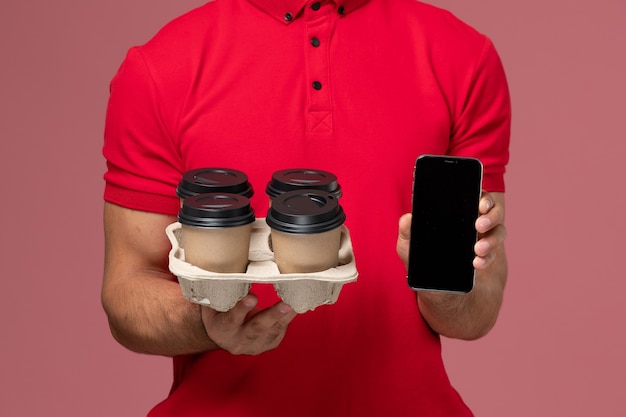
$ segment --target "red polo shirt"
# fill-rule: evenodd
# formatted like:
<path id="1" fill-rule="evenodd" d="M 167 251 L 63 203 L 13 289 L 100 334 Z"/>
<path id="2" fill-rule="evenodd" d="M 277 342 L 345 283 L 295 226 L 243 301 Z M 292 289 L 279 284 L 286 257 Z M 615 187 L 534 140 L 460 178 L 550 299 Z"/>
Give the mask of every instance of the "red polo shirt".
<path id="1" fill-rule="evenodd" d="M 480 157 L 485 167 L 484 189 L 504 191 L 503 175 L 508 158 L 510 107 L 505 76 L 497 54 L 489 40 L 445 11 L 411 0 L 344 0 L 340 2 L 283 0 L 215 0 L 171 22 L 144 46 L 132 48 L 113 80 L 106 122 L 104 152 L 107 162 L 105 200 L 135 209 L 175 215 L 180 204 L 174 190 L 185 170 L 208 166 L 231 167 L 247 173 L 257 193 L 252 199 L 257 215 L 264 218 L 268 203 L 263 191 L 274 170 L 292 167 L 311 167 L 335 172 L 344 191 L 341 200 L 351 232 L 359 274 L 358 282 L 345 285 L 336 303 L 296 317 L 278 349 L 253 357 L 231 355 L 223 351 L 174 359 L 174 382 L 170 396 L 152 410 L 151 416 L 408 416 L 466 416 L 471 414 L 449 382 L 442 363 L 439 338 L 425 326 L 395 250 L 398 217 L 411 209 L 412 169 L 417 156 L 426 153 Z M 263 306 L 278 300 L 271 285 L 257 285 L 254 290 Z"/>

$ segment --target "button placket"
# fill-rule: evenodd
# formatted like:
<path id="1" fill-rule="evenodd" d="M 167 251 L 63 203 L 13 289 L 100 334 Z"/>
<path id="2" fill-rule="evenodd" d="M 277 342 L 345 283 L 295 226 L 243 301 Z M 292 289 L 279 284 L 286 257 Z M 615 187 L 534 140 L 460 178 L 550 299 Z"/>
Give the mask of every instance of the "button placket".
<path id="1" fill-rule="evenodd" d="M 310 9 L 305 10 L 306 39 L 308 43 L 305 47 L 306 70 L 308 82 L 307 125 L 307 131 L 311 133 L 332 133 L 332 117 L 331 94 L 329 71 L 330 36 L 338 17 L 336 10 L 331 4 L 316 6 L 317 2 L 310 5 Z"/>

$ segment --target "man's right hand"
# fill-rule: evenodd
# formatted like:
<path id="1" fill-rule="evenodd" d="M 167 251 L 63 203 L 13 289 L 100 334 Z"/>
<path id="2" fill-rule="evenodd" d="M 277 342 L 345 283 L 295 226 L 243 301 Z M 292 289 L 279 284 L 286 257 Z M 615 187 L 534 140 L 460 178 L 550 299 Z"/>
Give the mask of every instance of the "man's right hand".
<path id="1" fill-rule="evenodd" d="M 168 255 L 171 245 L 165 234 L 165 227 L 177 220 L 175 216 L 132 210 L 106 202 L 104 210 L 105 248 L 105 267 L 102 291 L 102 302 L 108 318 L 112 334 L 119 343 L 131 350 L 143 353 L 171 356 L 200 353 L 220 348 L 235 354 L 257 354 L 276 348 L 284 337 L 287 327 L 296 314 L 289 306 L 281 302 L 263 310 L 256 308 L 259 299 L 251 293 L 241 300 L 228 312 L 220 313 L 208 307 L 200 306 L 184 299 L 179 284 L 168 270 Z"/>
<path id="2" fill-rule="evenodd" d="M 256 355 L 276 348 L 282 340 L 290 323 L 297 314 L 289 305 L 280 302 L 264 310 L 255 309 L 258 299 L 254 294 L 248 294 L 230 310 L 226 312 L 219 312 L 209 307 L 201 306 L 201 317 L 208 337 L 219 347 L 233 354 L 240 355 Z"/>

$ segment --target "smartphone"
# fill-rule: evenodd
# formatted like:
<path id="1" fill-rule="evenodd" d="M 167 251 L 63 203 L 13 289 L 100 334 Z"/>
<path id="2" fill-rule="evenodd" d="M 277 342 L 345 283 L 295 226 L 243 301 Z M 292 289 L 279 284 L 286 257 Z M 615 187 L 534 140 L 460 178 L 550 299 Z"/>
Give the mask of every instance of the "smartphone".
<path id="1" fill-rule="evenodd" d="M 467 294 L 473 289 L 475 272 L 473 267 L 474 247 L 477 237 L 475 222 L 479 214 L 478 209 L 482 188 L 483 167 L 481 162 L 474 158 L 433 155 L 422 155 L 416 159 L 414 173 L 411 234 L 407 280 L 409 287 L 415 290 L 428 290 Z"/>

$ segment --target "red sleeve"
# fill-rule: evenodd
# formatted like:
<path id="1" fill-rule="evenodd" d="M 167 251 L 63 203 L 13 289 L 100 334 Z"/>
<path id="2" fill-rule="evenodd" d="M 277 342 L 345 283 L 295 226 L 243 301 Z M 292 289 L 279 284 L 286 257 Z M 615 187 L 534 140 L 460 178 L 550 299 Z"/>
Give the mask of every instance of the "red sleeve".
<path id="1" fill-rule="evenodd" d="M 107 163 L 107 170 L 104 176 L 105 181 L 104 200 L 115 204 L 134 209 L 166 214 L 175 214 L 179 207 L 179 200 L 175 193 L 175 189 L 182 175 L 182 162 L 163 114 L 159 92 L 138 48 L 132 48 L 111 83 L 105 126 L 103 153 Z"/>
<path id="2" fill-rule="evenodd" d="M 501 192 L 505 191 L 504 178 L 505 168 L 509 160 L 509 151 L 511 116 L 511 109 L 508 85 L 500 59 L 493 45 L 486 37 L 482 53 L 471 78 L 468 82 L 467 95 L 455 116 L 450 145 L 449 154 L 461 156 L 472 156 L 480 159 L 484 167 L 483 188 L 488 191 Z"/>

